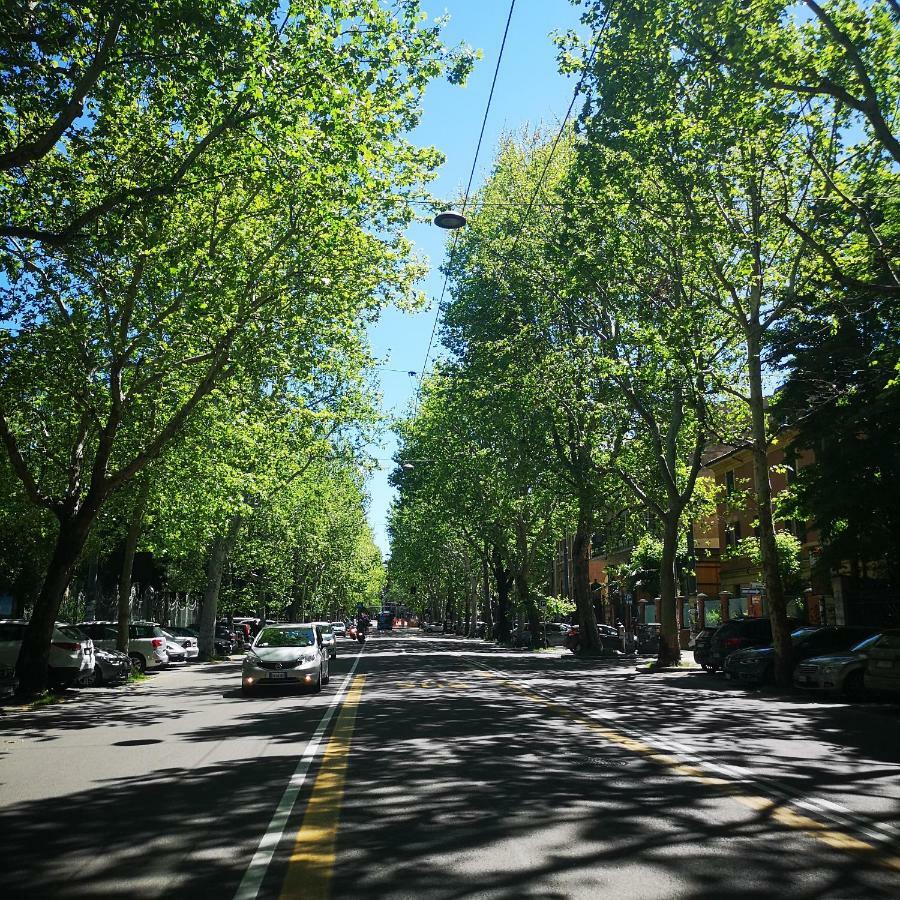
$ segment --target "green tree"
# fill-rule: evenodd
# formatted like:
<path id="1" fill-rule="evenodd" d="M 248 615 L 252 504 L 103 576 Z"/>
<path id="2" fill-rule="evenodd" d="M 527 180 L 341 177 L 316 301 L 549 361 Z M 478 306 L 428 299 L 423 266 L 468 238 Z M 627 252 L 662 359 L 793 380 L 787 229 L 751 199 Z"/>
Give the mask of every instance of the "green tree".
<path id="1" fill-rule="evenodd" d="M 329 353 L 355 339 L 354 326 L 389 300 L 406 297 L 416 273 L 400 231 L 411 214 L 389 196 L 421 182 L 437 160 L 435 152 L 416 150 L 402 136 L 417 119 L 421 91 L 438 74 L 461 75 L 471 62 L 442 48 L 437 27 L 422 24 L 416 3 L 401 3 L 396 10 L 370 2 L 294 6 L 227 4 L 221 14 L 250 45 L 237 79 L 218 80 L 218 44 L 200 42 L 195 60 L 207 77 L 194 81 L 189 70 L 165 71 L 160 82 L 131 81 L 162 102 L 137 104 L 118 67 L 97 81 L 95 106 L 44 154 L 2 182 L 8 204 L 26 230 L 8 230 L 2 259 L 7 279 L 1 298 L 0 438 L 29 500 L 57 517 L 59 529 L 19 660 L 20 682 L 29 691 L 43 687 L 52 622 L 93 524 L 107 501 L 171 446 L 217 388 L 293 380 L 303 385 L 328 365 Z M 47 61 L 41 54 L 26 60 L 34 75 L 7 79 L 11 108 L 37 110 L 48 89 Z M 158 156 L 167 175 L 150 189 L 130 193 Z M 78 236 L 62 218 L 75 211 Z M 168 60 L 171 50 L 164 41 L 154 52 Z M 83 64 L 73 49 L 72 73 Z M 84 43 L 98 32 L 89 23 Z"/>

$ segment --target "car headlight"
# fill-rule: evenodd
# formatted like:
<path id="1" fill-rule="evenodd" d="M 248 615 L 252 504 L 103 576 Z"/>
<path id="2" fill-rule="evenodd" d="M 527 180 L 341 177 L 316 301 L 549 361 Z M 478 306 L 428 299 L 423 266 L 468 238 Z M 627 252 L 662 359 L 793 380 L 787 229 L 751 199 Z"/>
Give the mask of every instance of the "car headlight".
<path id="1" fill-rule="evenodd" d="M 300 656 L 300 664 L 308 664 L 316 661 L 316 653 L 307 653 Z"/>
<path id="2" fill-rule="evenodd" d="M 253 664 L 260 662 L 258 655 L 252 650 L 248 649 L 245 653 L 244 661 Z"/>

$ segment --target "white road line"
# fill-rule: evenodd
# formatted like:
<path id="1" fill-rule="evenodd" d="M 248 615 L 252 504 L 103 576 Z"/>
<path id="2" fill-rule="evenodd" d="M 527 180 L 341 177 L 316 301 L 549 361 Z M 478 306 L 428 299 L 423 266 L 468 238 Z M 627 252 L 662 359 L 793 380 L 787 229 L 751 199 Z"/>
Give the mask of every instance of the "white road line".
<path id="1" fill-rule="evenodd" d="M 624 727 L 618 722 L 610 723 L 598 715 L 579 710 L 580 714 L 603 725 L 611 731 L 616 731 L 627 737 L 646 744 L 655 750 L 672 755 L 675 750 L 680 761 L 692 764 L 720 775 L 735 783 L 744 783 L 763 793 L 773 795 L 786 804 L 812 811 L 839 826 L 853 830 L 880 844 L 895 845 L 898 839 L 898 830 L 889 823 L 865 821 L 860 815 L 851 810 L 825 798 L 801 797 L 772 779 L 746 769 L 715 762 L 693 747 L 668 740 L 660 745 L 660 735 L 654 735 L 629 727 Z M 564 702 L 550 691 L 532 686 L 508 673 L 468 659 L 469 664 L 489 672 L 523 689 L 559 704 Z"/>
<path id="2" fill-rule="evenodd" d="M 355 659 L 352 666 L 305 747 L 297 766 L 235 894 L 235 900 L 254 900 L 257 896 L 261 885 L 284 831 L 300 790 L 304 783 L 312 762 L 318 754 L 325 731 L 344 698 L 363 652 L 364 644 Z"/>

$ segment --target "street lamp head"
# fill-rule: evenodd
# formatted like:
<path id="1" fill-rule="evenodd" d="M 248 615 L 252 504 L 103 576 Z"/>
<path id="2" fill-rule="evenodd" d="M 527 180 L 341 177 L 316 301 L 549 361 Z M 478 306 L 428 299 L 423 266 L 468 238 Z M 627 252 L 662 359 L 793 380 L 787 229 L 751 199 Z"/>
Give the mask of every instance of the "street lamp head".
<path id="1" fill-rule="evenodd" d="M 456 230 L 464 226 L 467 221 L 463 214 L 454 210 L 446 210 L 437 214 L 433 220 L 435 225 L 446 230 Z"/>

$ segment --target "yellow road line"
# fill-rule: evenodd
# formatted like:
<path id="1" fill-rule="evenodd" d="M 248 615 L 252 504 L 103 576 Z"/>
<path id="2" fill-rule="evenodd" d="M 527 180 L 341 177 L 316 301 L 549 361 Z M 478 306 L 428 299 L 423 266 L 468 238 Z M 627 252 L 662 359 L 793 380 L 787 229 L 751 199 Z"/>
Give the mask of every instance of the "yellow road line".
<path id="1" fill-rule="evenodd" d="M 305 900 L 325 900 L 329 897 L 335 858 L 335 846 L 344 791 L 349 754 L 356 716 L 366 676 L 360 675 L 354 677 L 337 719 L 334 731 L 325 752 L 294 846 L 280 896 L 284 900 L 294 900 L 301 897 Z"/>
<path id="2" fill-rule="evenodd" d="M 769 797 L 743 793 L 730 780 L 708 774 L 696 766 L 685 763 L 676 757 L 662 753 L 649 745 L 613 730 L 599 725 L 591 719 L 574 712 L 559 703 L 533 693 L 523 686 L 489 670 L 479 669 L 494 677 L 501 685 L 512 688 L 531 701 L 548 707 L 608 740 L 633 752 L 642 754 L 670 772 L 713 787 L 726 788 L 728 796 L 748 808 L 769 814 L 774 821 L 786 827 L 799 831 L 836 849 L 865 853 L 882 865 L 900 871 L 900 857 L 887 856 L 883 849 L 823 822 L 800 813 Z"/>

